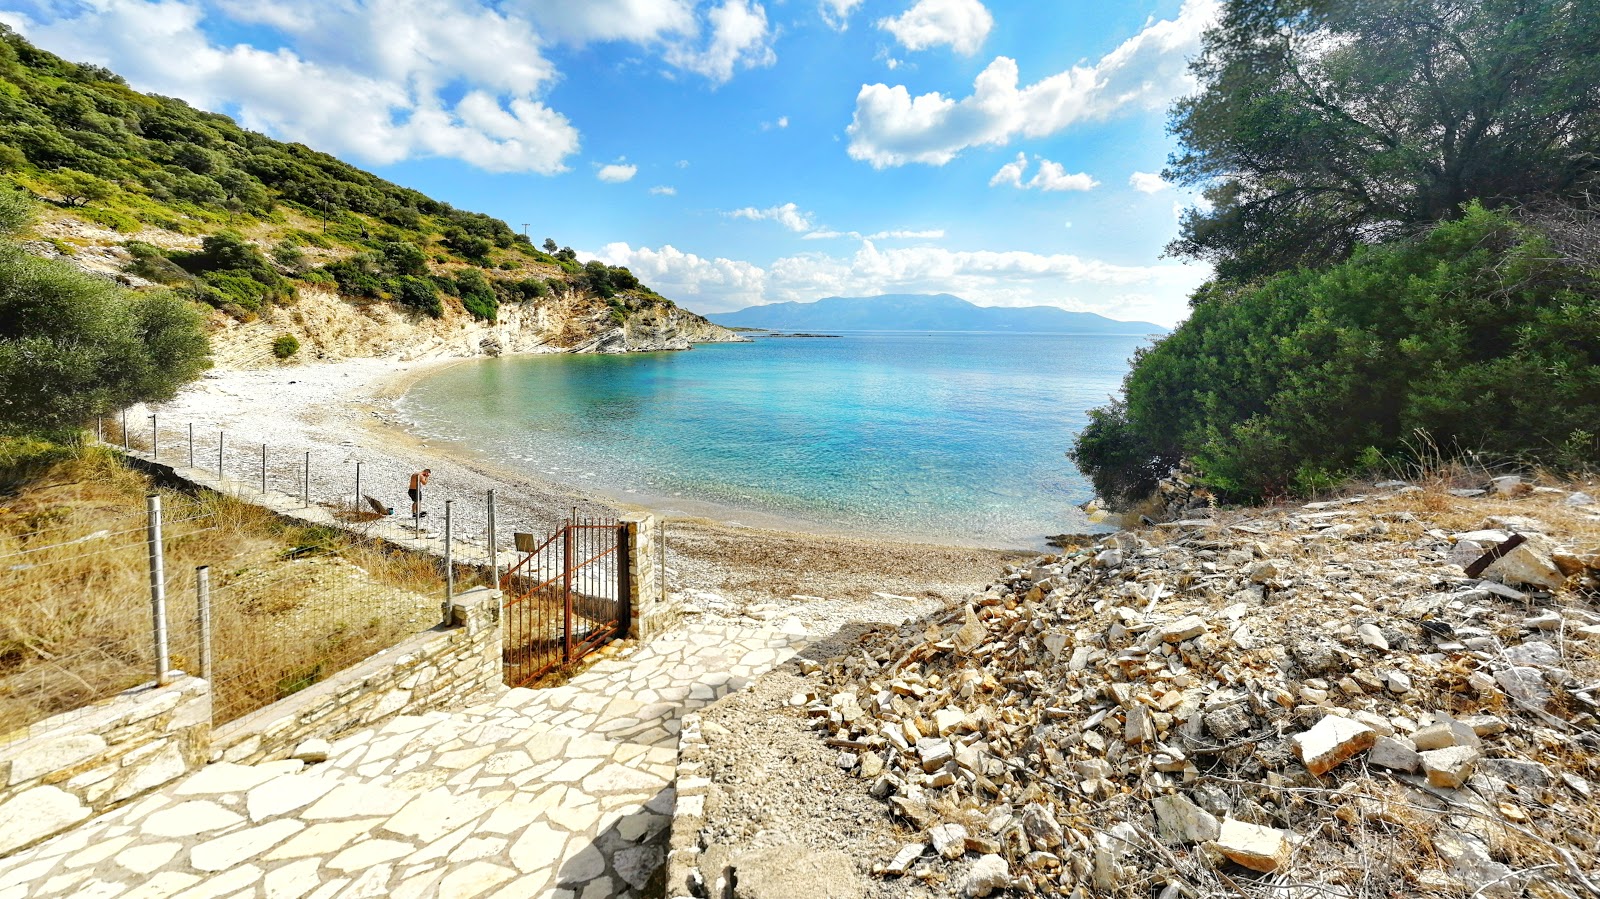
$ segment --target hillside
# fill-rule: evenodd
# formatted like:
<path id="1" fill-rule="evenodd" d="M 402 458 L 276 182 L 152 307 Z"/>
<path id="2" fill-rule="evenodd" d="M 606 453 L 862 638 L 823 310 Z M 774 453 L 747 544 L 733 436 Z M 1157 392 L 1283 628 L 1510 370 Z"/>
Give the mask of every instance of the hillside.
<path id="1" fill-rule="evenodd" d="M 136 287 L 164 286 L 211 309 L 220 358 L 254 358 L 256 348 L 290 335 L 310 355 L 321 357 L 421 352 L 447 344 L 451 354 L 538 347 L 611 351 L 688 347 L 688 342 L 738 339 L 641 284 L 626 268 L 578 262 L 574 251 L 547 237 L 540 246 L 495 218 L 463 210 L 387 181 L 303 145 L 283 143 L 241 128 L 225 116 L 196 110 L 179 100 L 138 93 L 109 70 L 63 61 L 0 25 L 0 167 L 12 185 L 32 195 L 41 210 L 23 245 L 43 257 L 67 257 L 80 267 Z M 479 336 L 470 343 L 456 340 L 465 331 Z"/>
<path id="2" fill-rule="evenodd" d="M 1044 306 L 1013 308 L 981 307 L 949 294 L 930 295 L 885 295 L 873 297 L 831 297 L 808 303 L 789 302 L 765 305 L 709 316 L 714 323 L 729 327 L 780 329 L 963 331 L 1007 331 L 1041 333 L 1140 335 L 1165 333 L 1166 328 L 1147 322 L 1121 322 L 1091 313 L 1080 313 Z"/>

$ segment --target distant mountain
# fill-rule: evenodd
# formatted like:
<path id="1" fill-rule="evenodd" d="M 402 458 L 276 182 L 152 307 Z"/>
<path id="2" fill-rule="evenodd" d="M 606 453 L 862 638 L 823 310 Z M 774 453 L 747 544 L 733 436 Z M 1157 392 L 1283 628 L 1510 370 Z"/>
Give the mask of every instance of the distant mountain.
<path id="1" fill-rule="evenodd" d="M 741 310 L 707 316 L 711 321 L 722 326 L 782 330 L 983 331 L 1126 335 L 1164 334 L 1167 329 L 1149 322 L 1122 322 L 1091 313 L 1070 312 L 1056 307 L 1041 306 L 1009 308 L 979 306 L 949 294 L 930 295 L 885 295 L 873 297 L 831 297 L 808 303 L 789 302 L 750 307 Z"/>

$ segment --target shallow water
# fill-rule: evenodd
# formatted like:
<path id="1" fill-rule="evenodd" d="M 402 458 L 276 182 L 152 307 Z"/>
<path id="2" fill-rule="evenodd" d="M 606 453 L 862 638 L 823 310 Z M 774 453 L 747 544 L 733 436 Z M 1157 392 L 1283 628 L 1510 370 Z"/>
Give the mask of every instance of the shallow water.
<path id="1" fill-rule="evenodd" d="M 753 343 L 700 345 L 690 352 L 602 356 L 544 355 L 485 360 L 446 369 L 417 383 L 399 404 L 420 435 L 447 440 L 502 465 L 649 506 L 728 518 L 760 517 L 849 532 L 875 533 L 994 546 L 1039 547 L 1046 534 L 1094 529 L 1076 507 L 1093 492 L 1063 453 L 1086 420 L 1086 411 L 1117 391 L 1131 355 L 1147 338 L 1057 335 L 856 333 L 837 338 L 768 338 Z"/>

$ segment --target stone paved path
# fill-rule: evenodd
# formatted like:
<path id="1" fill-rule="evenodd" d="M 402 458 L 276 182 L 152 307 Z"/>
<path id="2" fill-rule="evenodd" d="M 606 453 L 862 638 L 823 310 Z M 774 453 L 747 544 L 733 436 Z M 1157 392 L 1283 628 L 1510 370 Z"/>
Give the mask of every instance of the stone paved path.
<path id="1" fill-rule="evenodd" d="M 0 862 L 0 899 L 145 897 L 300 899 L 527 897 L 586 899 L 637 896 L 662 867 L 675 793 L 676 736 L 681 719 L 784 661 L 805 643 L 802 630 L 792 620 L 786 627 L 691 626 L 662 636 L 624 657 L 602 660 L 559 689 L 507 691 L 491 702 L 456 711 L 402 717 L 338 740 L 324 763 L 212 764 L 163 790 Z"/>

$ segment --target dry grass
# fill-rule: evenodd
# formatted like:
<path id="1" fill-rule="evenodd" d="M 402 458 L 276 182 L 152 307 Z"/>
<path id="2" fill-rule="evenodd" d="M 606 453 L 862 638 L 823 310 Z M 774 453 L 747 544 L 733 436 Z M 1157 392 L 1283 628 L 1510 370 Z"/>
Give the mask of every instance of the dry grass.
<path id="1" fill-rule="evenodd" d="M 195 592 L 196 566 L 211 567 L 217 722 L 224 721 L 289 694 L 437 622 L 443 583 L 438 568 L 420 557 L 390 553 L 372 542 L 332 529 L 288 525 L 265 510 L 216 494 L 189 495 L 162 490 L 165 567 L 172 668 L 200 674 Z M 123 467 L 113 452 L 91 447 L 43 462 L 10 466 L 25 471 L 0 496 L 0 614 L 0 740 L 38 718 L 70 710 L 152 678 L 154 669 L 145 506 L 149 479 Z"/>

